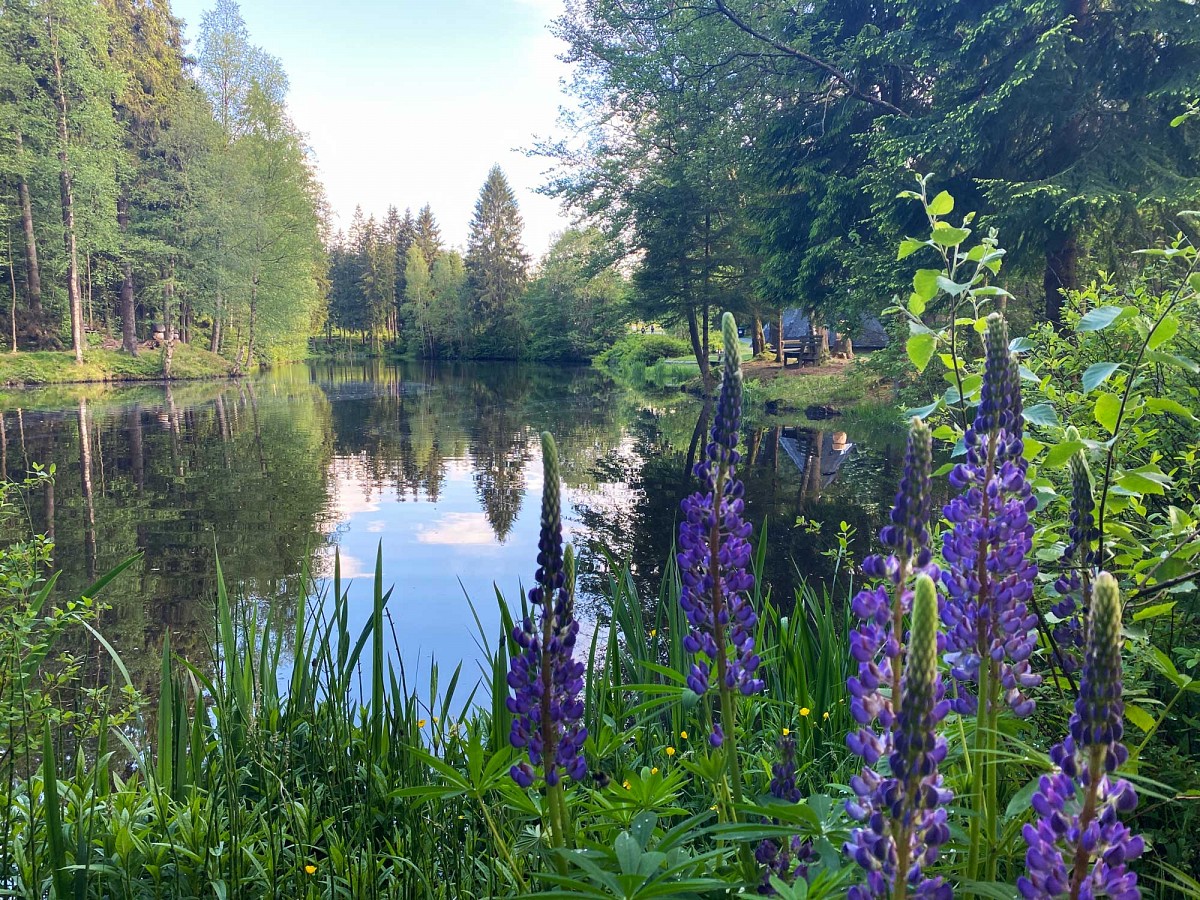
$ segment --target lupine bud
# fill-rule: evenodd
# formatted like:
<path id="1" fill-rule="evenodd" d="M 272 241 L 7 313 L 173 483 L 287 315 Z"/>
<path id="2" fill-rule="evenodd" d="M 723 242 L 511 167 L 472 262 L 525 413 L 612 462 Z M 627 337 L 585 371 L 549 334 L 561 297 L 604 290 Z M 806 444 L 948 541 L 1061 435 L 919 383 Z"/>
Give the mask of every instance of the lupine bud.
<path id="1" fill-rule="evenodd" d="M 682 644 L 695 658 L 686 683 L 698 695 L 708 690 L 711 666 L 732 647 L 733 655 L 727 657 L 725 688 L 747 695 L 761 691 L 764 682 L 754 677 L 760 659 L 755 651 L 756 616 L 747 597 L 755 582 L 749 571 L 751 525 L 744 520 L 744 488 L 736 473 L 742 401 L 742 378 L 739 340 L 733 315 L 725 313 L 722 319 L 725 360 L 714 422 L 704 458 L 694 468 L 703 488 L 682 501 L 683 521 L 680 527 L 678 561 L 682 584 L 680 602 L 691 627 Z M 709 737 L 714 746 L 720 746 L 723 736 L 718 726 Z M 713 554 L 714 537 L 718 553 Z"/>
<path id="2" fill-rule="evenodd" d="M 996 663 L 1004 697 L 1017 715 L 1028 716 L 1035 706 L 1024 690 L 1041 682 L 1031 669 L 1029 658 L 1037 644 L 1036 617 L 1029 608 L 1037 567 L 1029 558 L 1034 528 L 1028 517 L 1037 505 L 1027 480 L 1023 448 L 1020 384 L 1017 364 L 1008 349 L 1007 327 L 1002 317 L 994 313 L 988 317 L 981 399 L 974 422 L 963 435 L 968 459 L 953 469 L 948 480 L 961 492 L 942 511 L 953 527 L 944 534 L 943 554 L 948 568 L 941 574 L 948 594 L 943 610 L 946 634 L 946 658 L 959 687 L 955 708 L 962 714 L 972 714 L 978 705 L 968 686 L 979 683 L 981 667 Z"/>
<path id="3" fill-rule="evenodd" d="M 946 806 L 953 794 L 943 787 L 938 767 L 948 752 L 945 740 L 937 734 L 937 726 L 949 710 L 937 665 L 938 639 L 938 602 L 935 584 L 927 574 L 920 574 L 915 581 L 910 638 L 904 672 L 902 698 L 896 717 L 893 748 L 888 758 L 890 774 L 886 775 L 867 768 L 851 784 L 860 796 L 847 809 L 862 825 L 853 830 L 844 850 L 867 872 L 866 884 L 850 887 L 847 900 L 892 897 L 899 881 L 907 882 L 911 896 L 947 900 L 953 893 L 940 877 L 927 878 L 923 870 L 937 859 L 939 848 L 949 837 Z"/>
<path id="4" fill-rule="evenodd" d="M 1027 875 L 1017 879 L 1018 890 L 1030 900 L 1077 897 L 1109 897 L 1134 900 L 1140 898 L 1136 875 L 1125 865 L 1144 851 L 1144 838 L 1132 834 L 1117 816 L 1137 807 L 1137 794 L 1127 781 L 1112 776 L 1129 755 L 1121 740 L 1123 732 L 1121 641 L 1121 606 L 1117 582 L 1104 571 L 1096 577 L 1079 696 L 1064 740 L 1050 751 L 1057 771 L 1042 776 L 1031 803 L 1040 818 L 1024 826 L 1023 835 L 1029 847 L 1026 857 Z"/>
<path id="5" fill-rule="evenodd" d="M 509 740 L 514 747 L 528 750 L 528 760 L 513 766 L 510 774 L 521 787 L 532 786 L 539 768 L 547 785 L 556 785 L 564 774 L 579 781 L 587 772 L 582 749 L 587 733 L 581 722 L 584 706 L 578 694 L 582 691 L 584 666 L 572 657 L 579 626 L 574 616 L 572 593 L 567 583 L 568 561 L 573 569 L 573 556 L 563 557 L 559 464 L 555 442 L 548 432 L 541 433 L 544 473 L 543 496 L 536 585 L 529 593 L 530 613 L 512 634 L 521 651 L 513 654 L 508 683 L 513 692 L 506 703 L 513 716 Z"/>
<path id="6" fill-rule="evenodd" d="M 1094 544 L 1098 536 L 1095 518 L 1094 485 L 1085 452 L 1081 449 L 1070 458 L 1069 465 L 1071 488 L 1070 523 L 1068 531 L 1069 542 L 1063 553 L 1063 561 L 1068 570 L 1055 581 L 1055 589 L 1060 598 L 1050 609 L 1061 620 L 1054 628 L 1053 634 L 1059 648 L 1062 665 L 1069 671 L 1075 671 L 1078 667 L 1084 639 L 1084 619 L 1090 604 L 1090 576 L 1098 562 Z M 1067 428 L 1065 440 L 1072 441 L 1079 440 L 1079 432 L 1072 426 Z"/>
<path id="7" fill-rule="evenodd" d="M 932 437 L 929 428 L 921 419 L 913 418 L 911 423 L 906 446 L 904 465 L 899 488 L 890 516 L 890 523 L 880 530 L 880 543 L 902 557 L 928 556 L 929 533 L 928 526 L 931 510 Z"/>
<path id="8" fill-rule="evenodd" d="M 755 859 L 763 869 L 762 876 L 758 889 L 759 894 L 768 896 L 777 894 L 770 882 L 772 875 L 789 885 L 798 880 L 807 878 L 808 866 L 815 854 L 811 839 L 802 839 L 797 835 L 790 839 L 768 838 L 761 841 L 755 851 Z M 777 799 L 792 803 L 799 802 L 801 795 L 796 783 L 796 743 L 792 736 L 783 736 L 779 741 L 780 759 L 773 767 L 773 778 L 770 784 L 770 794 Z"/>
<path id="9" fill-rule="evenodd" d="M 890 556 L 871 555 L 863 561 L 864 572 L 870 577 L 887 579 L 887 583 L 864 589 L 853 598 L 850 611 L 861 621 L 850 633 L 851 654 L 857 664 L 857 673 L 848 680 L 851 714 L 862 727 L 846 736 L 849 747 L 871 767 L 890 752 L 894 714 L 890 690 L 902 665 L 902 635 L 893 635 L 897 618 L 908 611 L 912 596 L 905 579 L 915 570 L 937 577 L 929 549 L 929 518 L 932 507 L 931 484 L 932 439 L 927 425 L 913 418 L 907 441 L 904 469 L 888 525 L 880 531 L 881 543 L 895 551 Z"/>

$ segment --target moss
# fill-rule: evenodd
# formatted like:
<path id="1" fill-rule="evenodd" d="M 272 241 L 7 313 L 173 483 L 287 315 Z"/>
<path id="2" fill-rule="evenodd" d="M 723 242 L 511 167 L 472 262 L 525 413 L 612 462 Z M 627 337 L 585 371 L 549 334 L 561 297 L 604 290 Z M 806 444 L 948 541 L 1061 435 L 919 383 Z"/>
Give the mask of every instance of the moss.
<path id="1" fill-rule="evenodd" d="M 144 349 L 136 358 L 122 352 L 93 349 L 87 351 L 83 363 L 77 364 L 72 353 L 51 351 L 25 352 L 0 356 L 0 385 L 12 387 L 34 385 L 122 381 L 163 380 L 162 351 Z M 178 343 L 174 350 L 172 365 L 172 380 L 231 377 L 233 366 L 227 359 L 200 348 Z"/>

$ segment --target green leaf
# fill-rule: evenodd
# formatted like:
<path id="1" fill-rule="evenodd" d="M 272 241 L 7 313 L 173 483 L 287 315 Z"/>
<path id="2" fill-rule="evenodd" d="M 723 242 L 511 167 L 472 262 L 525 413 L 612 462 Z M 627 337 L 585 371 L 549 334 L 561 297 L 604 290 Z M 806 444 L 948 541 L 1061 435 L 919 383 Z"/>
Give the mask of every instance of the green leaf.
<path id="1" fill-rule="evenodd" d="M 1144 733 L 1148 733 L 1155 728 L 1155 719 L 1151 714 L 1142 708 L 1130 703 L 1126 703 L 1125 708 L 1125 717 L 1136 726 Z"/>
<path id="2" fill-rule="evenodd" d="M 1112 325 L 1124 311 L 1124 307 L 1108 306 L 1091 310 L 1082 317 L 1076 327 L 1078 332 L 1093 332 L 1105 329 Z"/>
<path id="3" fill-rule="evenodd" d="M 919 250 L 923 247 L 927 246 L 926 242 L 907 238 L 900 243 L 897 257 L 898 261 L 906 258 Z"/>
<path id="4" fill-rule="evenodd" d="M 1196 421 L 1197 418 L 1193 412 L 1174 399 L 1158 397 L 1146 397 L 1145 402 L 1146 407 L 1153 412 L 1174 414 L 1190 421 Z"/>
<path id="5" fill-rule="evenodd" d="M 955 228 L 943 222 L 938 222 L 933 229 L 931 235 L 933 242 L 941 246 L 950 247 L 959 245 L 970 236 L 970 229 Z"/>
<path id="6" fill-rule="evenodd" d="M 938 288 L 938 282 L 942 272 L 935 269 L 919 269 L 914 273 L 913 280 L 914 293 L 926 301 L 930 300 L 936 295 Z"/>
<path id="7" fill-rule="evenodd" d="M 907 355 L 919 372 L 923 372 L 934 352 L 936 345 L 936 337 L 932 334 L 912 334 L 906 342 Z"/>
<path id="8" fill-rule="evenodd" d="M 1059 420 L 1057 414 L 1052 405 L 1046 403 L 1042 403 L 1029 407 L 1023 411 L 1023 417 L 1029 424 L 1048 427 L 1059 425 Z"/>
<path id="9" fill-rule="evenodd" d="M 1147 477 L 1143 474 L 1129 471 L 1116 480 L 1116 484 L 1128 492 L 1143 495 L 1147 494 L 1164 495 L 1165 491 L 1164 485 L 1153 479 Z"/>
<path id="10" fill-rule="evenodd" d="M 1074 454 L 1085 449 L 1085 445 L 1080 441 L 1064 441 L 1051 449 L 1042 463 L 1043 467 L 1056 468 L 1065 465 Z"/>
<path id="11" fill-rule="evenodd" d="M 633 874 L 637 872 L 642 851 L 636 839 L 627 831 L 623 831 L 616 839 L 614 848 L 621 870 L 623 874 Z"/>
<path id="12" fill-rule="evenodd" d="M 1097 397 L 1094 408 L 1094 419 L 1111 434 L 1116 432 L 1121 405 L 1120 399 L 1115 394 L 1103 393 Z"/>
<path id="13" fill-rule="evenodd" d="M 1147 349 L 1154 350 L 1173 338 L 1179 329 L 1179 321 L 1174 315 L 1167 315 L 1160 321 L 1149 335 L 1147 341 Z"/>
<path id="14" fill-rule="evenodd" d="M 1138 610 L 1132 617 L 1133 621 L 1137 622 L 1168 615 L 1172 612 L 1178 601 L 1171 601 L 1154 605 Z"/>
<path id="15" fill-rule="evenodd" d="M 947 191 L 943 190 L 931 200 L 928 206 L 928 211 L 931 215 L 940 216 L 946 215 L 953 211 L 954 205 L 954 199 Z"/>
<path id="16" fill-rule="evenodd" d="M 1119 364 L 1111 362 L 1099 362 L 1089 366 L 1082 376 L 1082 383 L 1085 393 L 1089 393 L 1103 383 L 1120 368 Z"/>
<path id="17" fill-rule="evenodd" d="M 906 419 L 917 418 L 924 419 L 937 410 L 941 404 L 940 400 L 936 400 L 927 406 L 907 410 L 904 415 Z"/>
<path id="18" fill-rule="evenodd" d="M 1022 336 L 1010 339 L 1009 349 L 1010 353 L 1017 353 L 1026 352 L 1033 349 L 1033 342 L 1027 337 Z"/>
<path id="19" fill-rule="evenodd" d="M 910 295 L 908 306 L 908 311 L 915 316 L 919 316 L 924 313 L 927 304 L 925 299 L 915 292 Z"/>

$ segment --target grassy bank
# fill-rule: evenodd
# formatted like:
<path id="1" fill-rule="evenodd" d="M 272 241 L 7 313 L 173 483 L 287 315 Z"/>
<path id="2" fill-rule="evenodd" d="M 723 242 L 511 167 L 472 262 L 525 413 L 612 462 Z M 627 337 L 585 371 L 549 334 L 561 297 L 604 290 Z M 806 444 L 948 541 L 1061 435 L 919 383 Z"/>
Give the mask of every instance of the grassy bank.
<path id="1" fill-rule="evenodd" d="M 73 353 L 49 351 L 25 352 L 0 356 L 0 385 L 9 387 L 56 384 L 160 380 L 164 378 L 163 352 L 158 350 L 143 351 L 136 357 L 117 351 L 93 349 L 86 352 L 83 363 L 76 363 Z M 233 364 L 219 355 L 187 344 L 177 344 L 174 349 L 171 370 L 171 380 L 226 378 L 233 374 Z"/>

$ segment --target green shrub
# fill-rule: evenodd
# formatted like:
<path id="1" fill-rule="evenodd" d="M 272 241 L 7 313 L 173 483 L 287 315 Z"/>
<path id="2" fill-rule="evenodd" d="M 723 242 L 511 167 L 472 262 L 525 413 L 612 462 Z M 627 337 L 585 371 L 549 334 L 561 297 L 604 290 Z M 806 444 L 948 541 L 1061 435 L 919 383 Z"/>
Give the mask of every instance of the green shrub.
<path id="1" fill-rule="evenodd" d="M 685 357 L 692 354 L 690 345 L 687 341 L 664 334 L 628 334 L 620 339 L 611 347 L 596 358 L 597 363 L 610 371 L 617 373 L 628 371 L 630 367 L 643 367 L 652 365 L 662 359 Z"/>

